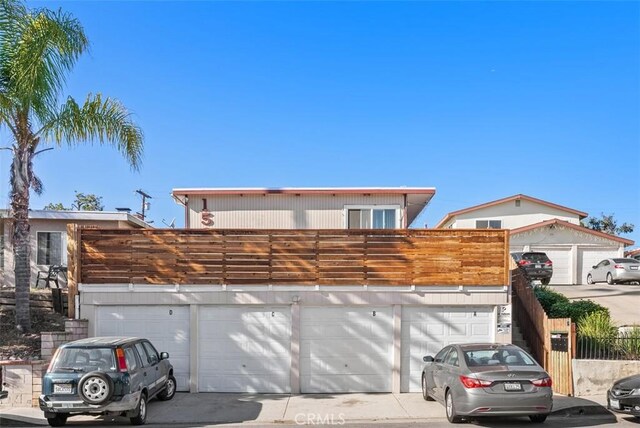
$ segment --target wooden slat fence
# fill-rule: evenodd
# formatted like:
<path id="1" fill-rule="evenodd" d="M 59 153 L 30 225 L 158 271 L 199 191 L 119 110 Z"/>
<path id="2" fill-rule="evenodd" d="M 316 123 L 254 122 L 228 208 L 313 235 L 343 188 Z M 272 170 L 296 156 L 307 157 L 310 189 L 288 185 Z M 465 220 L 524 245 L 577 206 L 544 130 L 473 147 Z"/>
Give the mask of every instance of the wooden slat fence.
<path id="1" fill-rule="evenodd" d="M 76 282 L 84 284 L 115 283 L 160 284 L 252 284 L 343 285 L 507 285 L 509 280 L 508 232 L 501 230 L 217 230 L 193 230 L 157 229 L 135 230 L 111 229 L 79 229 L 69 229 L 69 257 L 70 289 Z"/>
<path id="2" fill-rule="evenodd" d="M 575 339 L 575 327 L 571 322 L 571 318 L 552 319 L 548 318 L 532 289 L 529 282 L 518 268 L 512 271 L 513 303 L 513 315 L 532 354 L 539 364 L 543 366 L 551 376 L 553 380 L 553 389 L 556 393 L 573 396 L 572 359 L 574 355 Z"/>

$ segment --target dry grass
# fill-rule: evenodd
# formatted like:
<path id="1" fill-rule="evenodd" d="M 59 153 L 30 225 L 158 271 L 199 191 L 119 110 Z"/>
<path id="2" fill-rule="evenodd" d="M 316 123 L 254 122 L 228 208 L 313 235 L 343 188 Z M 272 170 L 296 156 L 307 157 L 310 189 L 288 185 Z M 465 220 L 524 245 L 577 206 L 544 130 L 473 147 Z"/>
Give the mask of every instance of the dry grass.
<path id="1" fill-rule="evenodd" d="M 0 306 L 0 360 L 40 359 L 40 354 L 41 332 L 64 331 L 64 317 L 50 310 L 45 309 L 31 308 L 31 314 L 32 332 L 29 334 L 20 334 L 15 327 L 15 309 L 11 306 Z"/>

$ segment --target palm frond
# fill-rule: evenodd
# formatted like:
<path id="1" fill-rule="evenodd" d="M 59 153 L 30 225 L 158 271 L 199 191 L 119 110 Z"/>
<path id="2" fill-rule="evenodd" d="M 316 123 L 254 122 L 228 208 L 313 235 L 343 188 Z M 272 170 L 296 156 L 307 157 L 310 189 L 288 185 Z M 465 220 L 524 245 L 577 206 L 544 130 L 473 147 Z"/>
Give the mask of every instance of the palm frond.
<path id="1" fill-rule="evenodd" d="M 32 111 L 40 121 L 46 121 L 56 106 L 57 98 L 65 83 L 68 72 L 72 69 L 78 58 L 88 48 L 88 42 L 80 22 L 69 14 L 62 11 L 52 11 L 44 9 L 31 12 L 26 10 L 16 13 L 11 7 L 7 7 L 7 30 L 1 38 L 3 55 L 0 59 L 0 79 L 7 93 L 17 100 L 23 111 Z M 4 1 L 17 7 L 14 3 Z"/>
<path id="2" fill-rule="evenodd" d="M 87 143 L 109 144 L 115 146 L 125 157 L 129 162 L 132 168 L 137 170 L 141 164 L 141 159 L 143 151 L 144 136 L 140 128 L 132 121 L 130 112 L 117 100 L 109 98 L 103 99 L 100 94 L 89 94 L 81 107 L 71 96 L 60 108 L 58 114 L 45 124 L 40 133 L 46 140 L 51 140 L 59 145 L 66 143 L 72 145 Z"/>

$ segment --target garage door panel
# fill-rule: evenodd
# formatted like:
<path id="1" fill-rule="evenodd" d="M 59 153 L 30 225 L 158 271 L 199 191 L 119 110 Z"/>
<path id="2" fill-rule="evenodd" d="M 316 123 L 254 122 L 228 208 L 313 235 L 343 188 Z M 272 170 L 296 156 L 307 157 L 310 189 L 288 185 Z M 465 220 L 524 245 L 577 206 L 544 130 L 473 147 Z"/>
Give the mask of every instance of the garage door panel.
<path id="1" fill-rule="evenodd" d="M 173 366 L 178 391 L 189 391 L 189 335 L 190 311 L 188 306 L 161 306 L 123 305 L 119 306 L 98 306 L 96 312 L 96 336 L 119 336 L 140 337 L 149 339 L 159 352 L 168 352 Z"/>
<path id="2" fill-rule="evenodd" d="M 199 391 L 205 392 L 286 393 L 290 391 L 291 341 L 291 318 L 290 307 L 224 306 L 202 306 L 199 311 L 200 344 L 199 349 Z"/>
<path id="3" fill-rule="evenodd" d="M 485 342 L 493 342 L 493 307 L 404 307 L 402 313 L 402 338 L 401 361 L 402 366 L 401 381 L 401 391 L 419 392 L 421 388 L 420 384 L 421 374 L 424 364 L 423 359 L 425 355 L 434 355 L 447 344 L 454 343 Z"/>
<path id="4" fill-rule="evenodd" d="M 537 247 L 531 247 L 531 251 L 547 253 L 548 258 L 553 262 L 553 274 L 551 280 L 551 284 L 571 284 L 571 265 L 570 248 Z"/>
<path id="5" fill-rule="evenodd" d="M 303 393 L 342 392 L 386 392 L 391 390 L 393 335 L 392 311 L 390 307 L 336 307 L 314 308 L 302 307 L 301 312 L 301 346 L 300 353 L 301 389 Z"/>
<path id="6" fill-rule="evenodd" d="M 585 284 L 587 283 L 586 279 L 589 272 L 595 264 L 596 265 L 603 260 L 609 258 L 614 258 L 618 257 L 618 250 L 614 247 L 609 248 L 587 248 L 579 249 L 578 270 L 580 277 L 578 283 Z"/>

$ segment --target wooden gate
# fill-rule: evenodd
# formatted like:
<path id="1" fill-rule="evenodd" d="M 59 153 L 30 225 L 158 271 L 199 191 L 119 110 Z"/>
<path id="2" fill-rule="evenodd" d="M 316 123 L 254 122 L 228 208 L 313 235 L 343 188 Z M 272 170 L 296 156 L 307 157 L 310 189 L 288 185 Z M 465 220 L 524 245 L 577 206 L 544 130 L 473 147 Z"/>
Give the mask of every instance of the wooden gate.
<path id="1" fill-rule="evenodd" d="M 555 393 L 566 395 L 573 395 L 572 361 L 575 345 L 575 327 L 571 322 L 571 318 L 549 319 L 536 297 L 528 281 L 518 268 L 512 271 L 513 303 L 513 315 L 521 330 L 522 334 L 530 349 L 532 354 L 550 375 L 553 381 L 553 389 Z"/>
<path id="2" fill-rule="evenodd" d="M 547 361 L 544 366 L 551 376 L 554 384 L 553 386 L 554 392 L 566 395 L 573 395 L 572 361 L 574 342 L 572 338 L 575 333 L 570 318 L 565 318 L 561 319 L 546 319 L 546 336 L 545 344 Z"/>

